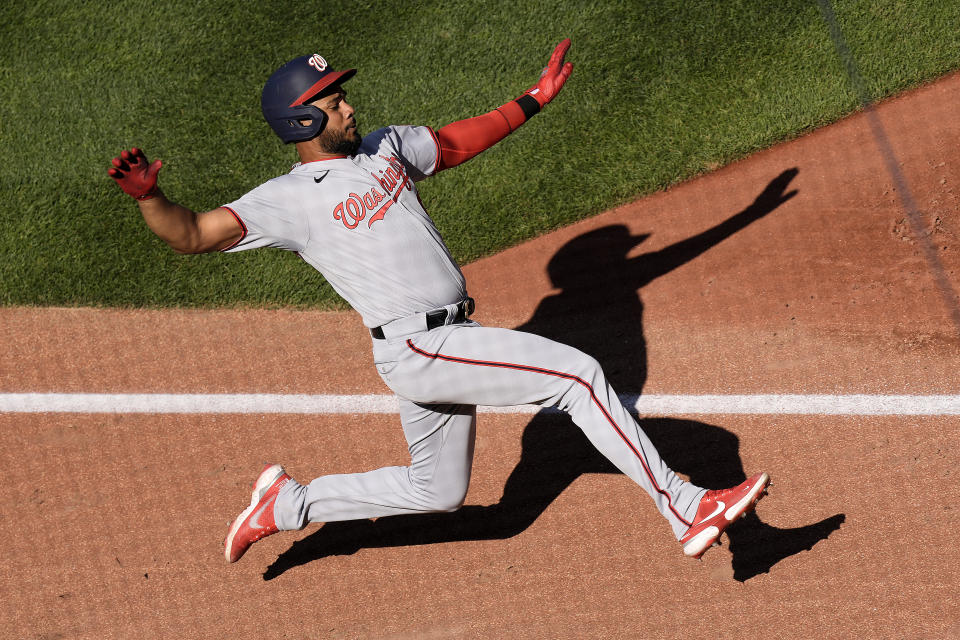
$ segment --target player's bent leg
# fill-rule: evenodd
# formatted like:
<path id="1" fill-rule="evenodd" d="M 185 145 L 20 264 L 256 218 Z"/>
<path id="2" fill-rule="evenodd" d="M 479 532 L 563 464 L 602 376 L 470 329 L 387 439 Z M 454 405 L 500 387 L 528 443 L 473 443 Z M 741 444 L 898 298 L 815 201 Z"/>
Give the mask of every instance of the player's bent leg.
<path id="1" fill-rule="evenodd" d="M 446 327 L 413 336 L 407 343 L 407 353 L 391 376 L 404 394 L 423 394 L 414 397 L 492 406 L 531 404 L 556 407 L 567 412 L 599 451 L 649 493 L 679 539 L 690 527 L 705 490 L 679 478 L 661 458 L 652 443 L 620 401 L 594 358 L 572 347 L 535 335 L 511 330 L 474 326 Z"/>
<path id="2" fill-rule="evenodd" d="M 411 457 L 411 462 L 408 473 L 411 485 L 420 499 L 430 506 L 430 511 L 454 512 L 463 505 L 470 483 L 474 453 L 476 430 L 476 406 L 455 404 L 439 405 L 423 405 L 399 398 L 401 420 Z"/>
<path id="3" fill-rule="evenodd" d="M 400 399 L 401 418 L 411 457 L 411 465 L 388 467 L 362 473 L 324 475 L 303 486 L 291 480 L 279 493 L 275 510 L 278 529 L 301 529 L 311 522 L 329 522 L 416 513 L 456 511 L 462 504 L 468 488 L 473 457 L 476 416 L 475 407 L 454 405 L 434 406 L 420 405 Z"/>

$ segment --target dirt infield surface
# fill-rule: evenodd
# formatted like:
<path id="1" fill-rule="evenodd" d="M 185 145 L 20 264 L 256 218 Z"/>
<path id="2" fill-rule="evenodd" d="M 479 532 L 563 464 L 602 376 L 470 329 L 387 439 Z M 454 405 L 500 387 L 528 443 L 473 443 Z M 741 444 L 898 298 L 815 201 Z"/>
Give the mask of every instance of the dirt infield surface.
<path id="1" fill-rule="evenodd" d="M 660 638 L 960 638 L 960 583 L 951 531 L 958 521 L 960 415 L 721 414 L 644 416 L 640 420 L 672 466 L 703 486 L 725 487 L 762 468 L 775 480 L 769 497 L 700 562 L 687 560 L 647 496 L 607 464 L 564 417 L 553 414 L 482 414 L 473 477 L 465 508 L 456 513 L 320 525 L 263 539 L 236 566 L 224 563 L 221 545 L 228 523 L 249 501 L 249 486 L 264 461 L 281 461 L 297 480 L 407 462 L 398 416 L 386 414 L 23 413 L 0 412 L 0 460 L 5 468 L 0 529 L 5 544 L 0 636 L 15 638 Z M 938 289 L 868 116 L 862 114 L 731 166 L 464 268 L 484 324 L 524 328 L 573 344 L 598 357 L 619 392 L 650 394 L 957 395 L 960 334 Z M 0 310 L 0 397 L 16 393 L 140 393 L 387 394 L 371 364 L 369 338 L 353 314 L 277 311 L 115 311 L 12 308 Z M 958 287 L 959 75 L 878 106 L 875 112 L 947 278 Z"/>

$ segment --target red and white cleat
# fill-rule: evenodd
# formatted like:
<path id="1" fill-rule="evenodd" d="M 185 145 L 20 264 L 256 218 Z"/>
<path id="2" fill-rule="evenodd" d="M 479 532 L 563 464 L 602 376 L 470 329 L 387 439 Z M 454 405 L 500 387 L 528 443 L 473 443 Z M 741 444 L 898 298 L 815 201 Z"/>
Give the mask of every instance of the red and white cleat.
<path id="1" fill-rule="evenodd" d="M 700 558 L 709 547 L 713 545 L 728 526 L 753 508 L 766 491 L 770 481 L 768 474 L 760 473 L 748 479 L 736 487 L 723 490 L 709 490 L 702 498 L 692 525 L 680 540 L 685 555 L 689 557 Z"/>
<path id="2" fill-rule="evenodd" d="M 234 521 L 224 542 L 226 560 L 232 563 L 238 561 L 253 543 L 278 531 L 274 517 L 274 505 L 278 492 L 291 478 L 279 464 L 268 464 L 254 483 L 251 503 Z"/>

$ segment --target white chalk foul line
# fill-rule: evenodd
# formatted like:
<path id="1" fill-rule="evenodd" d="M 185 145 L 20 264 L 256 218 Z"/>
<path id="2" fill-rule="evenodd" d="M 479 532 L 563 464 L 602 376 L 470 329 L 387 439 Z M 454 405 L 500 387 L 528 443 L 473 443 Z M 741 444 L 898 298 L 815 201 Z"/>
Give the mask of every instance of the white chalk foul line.
<path id="1" fill-rule="evenodd" d="M 72 413 L 277 414 L 398 414 L 396 397 L 387 395 L 224 394 L 130 394 L 0 393 L 0 413 Z M 877 415 L 960 415 L 960 395 L 641 395 L 621 395 L 623 405 L 642 415 L 710 414 Z M 480 413 L 531 414 L 542 410 L 539 406 L 526 405 L 517 407 L 479 407 Z"/>

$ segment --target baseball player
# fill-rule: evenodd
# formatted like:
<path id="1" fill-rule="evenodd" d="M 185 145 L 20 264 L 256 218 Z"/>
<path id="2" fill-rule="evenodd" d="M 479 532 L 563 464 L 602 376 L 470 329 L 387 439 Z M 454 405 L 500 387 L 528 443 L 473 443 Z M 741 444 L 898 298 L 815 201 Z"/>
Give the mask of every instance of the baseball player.
<path id="1" fill-rule="evenodd" d="M 529 333 L 483 326 L 469 318 L 475 308 L 461 273 L 418 195 L 416 183 L 467 161 L 506 137 L 554 100 L 574 67 L 564 59 L 571 43 L 568 38 L 558 45 L 537 82 L 519 97 L 487 113 L 435 129 L 425 126 L 388 126 L 362 137 L 344 86 L 357 70 L 335 70 L 320 54 L 304 55 L 285 64 L 267 79 L 261 98 L 263 116 L 283 142 L 294 144 L 300 160 L 290 172 L 265 182 L 231 203 L 201 214 L 168 200 L 156 184 L 161 160 L 150 161 L 135 147 L 113 159 L 109 175 L 136 200 L 147 226 L 177 252 L 241 251 L 269 246 L 295 252 L 322 275 L 361 316 L 371 335 L 374 362 L 382 379 L 398 396 L 400 417 L 411 459 L 409 466 L 383 468 L 361 473 L 323 476 L 301 485 L 276 464 L 267 465 L 254 482 L 251 502 L 234 521 L 225 540 L 225 560 L 235 563 L 255 541 L 282 530 L 300 530 L 310 523 L 457 510 L 463 503 L 470 479 L 476 427 L 476 406 L 540 405 L 564 410 L 598 450 L 651 496 L 688 556 L 700 557 L 731 523 L 753 507 L 766 490 L 770 478 L 763 472 L 728 490 L 708 490 L 684 481 L 667 466 L 607 381 L 597 360 L 573 348 Z"/>

